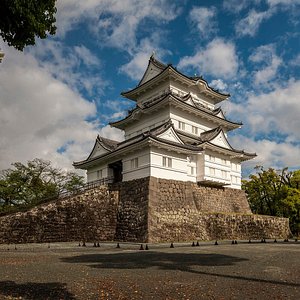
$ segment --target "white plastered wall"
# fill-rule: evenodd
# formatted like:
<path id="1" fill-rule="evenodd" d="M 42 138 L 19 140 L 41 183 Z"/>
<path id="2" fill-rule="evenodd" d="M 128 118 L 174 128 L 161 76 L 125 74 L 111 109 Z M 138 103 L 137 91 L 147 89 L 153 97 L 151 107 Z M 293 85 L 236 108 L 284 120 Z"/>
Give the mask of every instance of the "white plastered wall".
<path id="1" fill-rule="evenodd" d="M 186 94 L 190 93 L 194 100 L 198 101 L 205 106 L 210 109 L 214 109 L 215 107 L 213 100 L 207 97 L 202 94 L 200 94 L 199 89 L 197 86 L 191 86 L 187 87 L 186 85 L 182 85 L 179 81 L 171 81 L 171 90 L 176 94 L 177 92 L 179 96 L 182 96 Z"/>
<path id="2" fill-rule="evenodd" d="M 230 178 L 231 164 L 230 159 L 228 156 L 217 153 L 207 150 L 201 155 L 203 156 L 198 155 L 198 181 L 202 181 L 209 180 L 209 181 L 221 183 L 225 185 L 231 185 L 231 176 Z"/>
<path id="3" fill-rule="evenodd" d="M 164 149 L 160 149 L 156 147 L 151 147 L 151 176 L 160 178 L 176 180 L 185 181 L 196 181 L 196 174 L 193 176 L 188 176 L 188 172 L 187 155 L 185 154 L 179 153 L 172 151 L 168 151 Z M 163 166 L 163 157 L 170 158 L 172 162 L 172 166 Z M 196 167 L 196 163 L 194 161 L 189 165 Z"/>
<path id="4" fill-rule="evenodd" d="M 142 115 L 142 119 L 137 120 L 133 123 L 126 127 L 125 132 L 125 139 L 128 139 L 154 128 L 164 123 L 169 120 L 170 113 L 169 112 L 169 107 L 165 107 L 151 114 L 144 114 Z"/>
<path id="5" fill-rule="evenodd" d="M 102 165 L 92 167 L 87 170 L 87 182 L 90 182 L 111 176 L 109 173 L 108 165 L 106 164 L 100 164 Z M 99 175 L 100 175 L 99 173 L 102 173 L 102 177 L 100 179 Z M 98 173 L 99 170 L 100 172 Z"/>
<path id="6" fill-rule="evenodd" d="M 210 130 L 218 126 L 218 125 L 204 119 L 200 117 L 177 108 L 171 106 L 170 111 L 170 117 L 176 129 L 179 129 L 179 121 L 185 123 L 185 130 L 182 130 L 190 134 L 194 134 L 193 133 L 192 125 L 198 128 L 198 135 L 203 132 L 206 131 Z"/>
<path id="7" fill-rule="evenodd" d="M 241 161 L 237 159 L 232 159 L 231 162 L 231 170 L 230 174 L 231 178 L 231 188 L 241 189 Z"/>
<path id="8" fill-rule="evenodd" d="M 140 150 L 135 151 L 135 152 L 128 155 L 122 160 L 123 164 L 123 181 L 127 181 L 131 180 L 150 176 L 150 151 L 149 147 L 147 147 Z M 138 161 L 138 166 L 136 167 L 132 167 L 132 160 L 136 159 L 137 157 Z"/>
<path id="9" fill-rule="evenodd" d="M 164 82 L 166 83 L 162 83 L 159 87 L 153 88 L 147 92 L 142 94 L 138 99 L 137 102 L 138 105 L 142 105 L 144 103 L 162 95 L 167 93 L 169 90 L 169 86 L 168 82 Z"/>

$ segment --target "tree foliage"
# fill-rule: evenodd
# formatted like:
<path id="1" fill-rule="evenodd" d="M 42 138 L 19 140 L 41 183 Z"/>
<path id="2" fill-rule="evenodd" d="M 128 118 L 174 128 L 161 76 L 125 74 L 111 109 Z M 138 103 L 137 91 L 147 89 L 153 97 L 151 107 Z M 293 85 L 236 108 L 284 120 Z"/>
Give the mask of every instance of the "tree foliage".
<path id="1" fill-rule="evenodd" d="M 254 213 L 261 214 L 284 217 L 289 217 L 291 229 L 295 234 L 299 234 L 300 230 L 300 170 L 293 171 L 289 172 L 287 168 L 278 171 L 271 168 L 267 170 L 260 166 L 256 166 L 256 174 L 249 176 L 249 180 L 244 180 L 242 187 L 246 191 L 251 209 Z"/>
<path id="2" fill-rule="evenodd" d="M 9 46 L 12 46 L 21 51 L 28 45 L 35 45 L 35 37 L 38 37 L 42 39 L 46 38 L 48 34 L 52 35 L 56 33 L 55 18 L 56 8 L 55 6 L 56 0 L 1 0 L 0 19 L 0 34 L 3 40 L 7 42 Z"/>
<path id="3" fill-rule="evenodd" d="M 0 173 L 0 205 L 2 208 L 21 206 L 33 206 L 39 203 L 46 198 L 56 197 L 63 192 L 72 192 L 81 187 L 84 183 L 84 178 L 73 172 L 65 172 L 52 166 L 51 162 L 40 159 L 35 159 L 25 164 L 18 162 L 11 164 L 15 168 L 4 170 Z"/>

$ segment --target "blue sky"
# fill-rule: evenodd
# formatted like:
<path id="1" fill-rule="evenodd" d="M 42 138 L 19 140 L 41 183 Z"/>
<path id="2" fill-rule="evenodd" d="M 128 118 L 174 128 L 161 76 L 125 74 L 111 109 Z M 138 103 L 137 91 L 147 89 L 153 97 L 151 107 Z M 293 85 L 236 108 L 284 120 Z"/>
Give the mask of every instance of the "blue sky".
<path id="1" fill-rule="evenodd" d="M 166 63 L 171 63 L 187 75 L 201 75 L 215 88 L 231 94 L 231 98 L 222 105 L 227 117 L 234 121 L 242 121 L 244 126 L 230 134 L 229 140 L 234 147 L 259 154 L 257 158 L 244 164 L 244 177 L 256 166 L 300 168 L 300 0 L 235 0 L 213 1 L 127 0 L 118 1 L 102 0 L 77 1 L 73 0 L 57 1 L 57 34 L 45 40 L 37 40 L 36 46 L 28 47 L 21 53 L 9 47 L 0 39 L 0 46 L 6 55 L 0 66 L 0 169 L 8 168 L 11 162 L 28 160 L 37 157 L 48 159 L 61 168 L 72 169 L 72 161 L 84 159 L 88 155 L 97 134 L 120 140 L 124 137 L 121 132 L 108 126 L 108 122 L 122 118 L 134 104 L 120 96 L 121 92 L 136 86 L 145 69 L 153 50 L 158 59 Z"/>

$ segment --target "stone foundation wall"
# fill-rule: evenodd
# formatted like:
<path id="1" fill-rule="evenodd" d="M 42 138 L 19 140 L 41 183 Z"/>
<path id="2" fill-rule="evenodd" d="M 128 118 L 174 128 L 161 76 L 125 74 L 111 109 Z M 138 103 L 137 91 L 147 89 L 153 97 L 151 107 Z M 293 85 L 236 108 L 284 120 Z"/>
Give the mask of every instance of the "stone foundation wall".
<path id="1" fill-rule="evenodd" d="M 156 215 L 155 222 L 151 222 L 149 229 L 149 242 L 169 241 L 170 242 L 180 241 L 211 240 L 217 240 L 228 239 L 232 240 L 245 239 L 280 238 L 287 238 L 290 234 L 288 219 L 268 216 L 256 215 L 225 214 L 219 213 L 203 213 L 196 211 L 190 211 L 188 212 L 180 210 L 176 215 Z"/>
<path id="2" fill-rule="evenodd" d="M 288 219 L 267 216 L 255 215 L 252 214 L 244 191 L 240 190 L 223 188 L 214 188 L 199 186 L 194 183 L 160 179 L 151 177 L 149 184 L 149 196 L 148 238 L 149 242 L 170 241 L 211 240 L 216 239 L 241 239 L 286 238 L 290 233 Z"/>
<path id="3" fill-rule="evenodd" d="M 201 187 L 193 183 L 159 179 L 152 177 L 140 179 L 96 188 L 88 191 L 83 194 L 41 205 L 26 212 L 9 215 L 0 218 L 0 243 L 56 242 L 61 241 L 112 241 L 157 242 L 226 239 L 288 238 L 289 232 L 288 219 L 256 215 L 251 213 L 246 197 L 243 191 L 238 190 Z"/>
<path id="4" fill-rule="evenodd" d="M 107 187 L 103 186 L 88 191 L 85 193 L 68 199 L 58 200 L 38 206 L 26 212 L 11 214 L 0 218 L 0 243 L 30 243 L 68 241 L 97 241 L 114 240 L 117 218 L 118 196 L 118 192 L 110 192 Z"/>
<path id="5" fill-rule="evenodd" d="M 251 214 L 251 210 L 244 191 L 235 189 L 199 186 L 195 183 L 161 179 L 150 177 L 149 182 L 153 202 L 157 210 L 161 210 L 160 206 L 164 209 L 166 209 L 171 212 L 175 210 L 186 209 L 192 208 L 202 212 L 240 213 L 247 214 Z"/>
<path id="6" fill-rule="evenodd" d="M 117 223 L 115 236 L 115 240 L 122 241 L 147 241 L 148 229 L 147 222 L 148 224 L 148 211 L 149 177 L 137 180 L 133 180 L 128 182 L 116 184 L 111 187 L 118 191 L 119 197 L 119 202 L 117 218 Z"/>

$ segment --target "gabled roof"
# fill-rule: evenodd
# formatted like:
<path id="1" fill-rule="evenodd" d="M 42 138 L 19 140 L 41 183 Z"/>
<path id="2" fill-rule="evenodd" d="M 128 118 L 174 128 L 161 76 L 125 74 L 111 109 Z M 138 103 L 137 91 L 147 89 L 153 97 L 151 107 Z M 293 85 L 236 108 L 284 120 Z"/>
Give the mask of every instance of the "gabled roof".
<path id="1" fill-rule="evenodd" d="M 231 95 L 227 94 L 221 93 L 209 86 L 207 82 L 201 77 L 189 77 L 180 72 L 175 68 L 171 64 L 166 66 L 160 62 L 154 61 L 161 66 L 157 69 L 162 71 L 155 76 L 150 79 L 146 81 L 144 79 L 146 75 L 149 71 L 150 66 L 153 62 L 150 57 L 148 66 L 146 71 L 143 76 L 143 77 L 138 86 L 133 89 L 126 92 L 122 92 L 121 95 L 127 98 L 132 100 L 137 101 L 138 96 L 144 91 L 153 87 L 157 82 L 167 78 L 176 78 L 176 80 L 179 80 L 188 86 L 197 86 L 202 94 L 209 95 L 213 99 L 216 104 L 228 98 Z M 163 65 L 165 68 L 163 69 Z"/>
<path id="2" fill-rule="evenodd" d="M 209 149 L 213 151 L 223 153 L 231 156 L 232 157 L 237 157 L 243 160 L 247 160 L 256 157 L 256 153 L 249 153 L 242 150 L 238 150 L 232 147 L 228 141 L 221 126 L 215 128 L 205 132 L 201 133 L 199 137 L 191 134 L 186 133 L 182 131 L 176 130 L 177 134 L 181 137 L 185 138 L 186 137 L 194 142 L 190 143 L 204 149 Z M 221 137 L 224 142 L 223 144 L 217 141 L 217 137 Z"/>
<path id="3" fill-rule="evenodd" d="M 147 68 L 142 77 L 142 78 L 138 84 L 138 86 L 147 81 L 150 79 L 149 77 L 153 78 L 154 77 L 152 73 L 156 74 L 157 75 L 167 67 L 168 66 L 159 61 L 154 58 L 154 54 L 152 54 L 148 62 L 148 64 Z"/>
<path id="4" fill-rule="evenodd" d="M 248 153 L 235 149 L 228 144 L 228 148 L 216 144 L 212 141 L 221 133 L 224 135 L 222 128 L 218 127 L 203 134 L 199 137 L 195 143 L 191 144 L 185 143 L 181 137 L 179 132 L 175 129 L 171 120 L 168 120 L 167 122 L 153 129 L 121 142 L 111 141 L 113 140 L 104 139 L 106 143 L 112 143 L 110 150 L 100 156 L 92 157 L 91 153 L 86 160 L 72 163 L 75 168 L 84 168 L 96 162 L 98 163 L 103 159 L 109 159 L 124 154 L 128 151 L 133 151 L 147 145 L 156 145 L 162 148 L 179 152 L 196 154 L 205 149 L 209 149 L 213 151 L 222 153 L 245 160 L 250 159 L 257 155 L 254 153 Z M 174 136 L 174 140 L 163 138 L 164 133 L 169 131 Z M 99 138 L 103 144 L 103 138 L 98 136 L 96 142 L 100 142 Z M 93 153 L 94 149 L 90 152 Z"/>
<path id="5" fill-rule="evenodd" d="M 194 106 L 188 103 L 189 98 L 192 101 L 191 95 L 187 94 L 186 96 L 182 97 L 175 95 L 170 91 L 169 92 L 156 98 L 144 103 L 142 106 L 138 106 L 134 109 L 130 111 L 128 116 L 123 119 L 114 122 L 110 122 L 111 127 L 112 126 L 120 129 L 124 129 L 128 123 L 133 121 L 140 117 L 140 114 L 148 113 L 152 111 L 157 109 L 158 107 L 163 106 L 169 103 L 176 103 L 176 105 L 182 106 L 182 108 L 190 110 L 192 113 L 215 121 L 215 123 L 218 123 L 228 130 L 238 128 L 243 124 L 230 121 L 224 118 L 224 115 L 220 116 L 221 109 L 220 107 L 214 110 L 209 109 L 201 106 Z"/>
<path id="6" fill-rule="evenodd" d="M 104 153 L 111 152 L 115 150 L 119 142 L 117 141 L 116 141 L 102 137 L 99 135 L 98 135 L 95 142 L 92 150 L 87 159 L 87 160 L 94 156 L 97 152 L 97 146 L 100 146 L 104 151 Z M 98 152 L 102 152 L 103 154 L 103 150 Z"/>
<path id="7" fill-rule="evenodd" d="M 137 148 L 139 148 L 143 145 L 158 145 L 169 150 L 179 151 L 186 153 L 196 153 L 202 150 L 199 146 L 185 144 L 177 134 L 170 119 L 169 121 L 153 129 L 126 140 L 118 143 L 114 150 L 108 152 L 104 154 L 97 157 L 92 157 L 90 153 L 88 158 L 82 161 L 72 163 L 75 168 L 83 168 L 88 165 L 96 161 L 98 162 L 102 159 L 106 159 L 110 157 L 113 157 L 125 152 Z M 160 137 L 164 133 L 170 129 L 175 136 L 177 141 L 170 140 Z"/>
<path id="8" fill-rule="evenodd" d="M 235 153 L 234 155 L 230 154 L 231 156 L 235 156 L 241 159 L 242 160 L 247 160 L 256 157 L 256 153 L 250 153 L 246 152 L 243 150 L 238 150 L 232 147 L 228 141 L 221 126 L 218 127 L 213 129 L 202 133 L 200 135 L 201 142 L 197 145 L 202 147 L 204 149 L 208 148 L 214 151 L 220 152 L 220 150 L 224 151 L 225 153 L 229 151 Z M 221 140 L 221 142 L 217 140 L 217 139 Z"/>
<path id="9" fill-rule="evenodd" d="M 98 139 L 101 145 L 110 151 L 116 150 L 115 149 L 119 143 L 118 141 L 112 140 L 107 138 L 101 137 L 99 134 L 97 138 Z"/>
<path id="10" fill-rule="evenodd" d="M 201 133 L 200 136 L 201 141 L 204 142 L 209 141 L 213 139 L 218 136 L 221 131 L 222 133 L 222 129 L 221 126 L 215 128 Z"/>
<path id="11" fill-rule="evenodd" d="M 245 150 L 229 149 L 216 145 L 210 142 L 206 142 L 199 145 L 202 147 L 205 151 L 205 149 L 209 149 L 215 152 L 217 152 L 229 155 L 233 158 L 235 157 L 240 159 L 241 161 L 245 161 L 253 158 L 257 156 L 256 153 L 251 153 L 243 151 Z"/>

